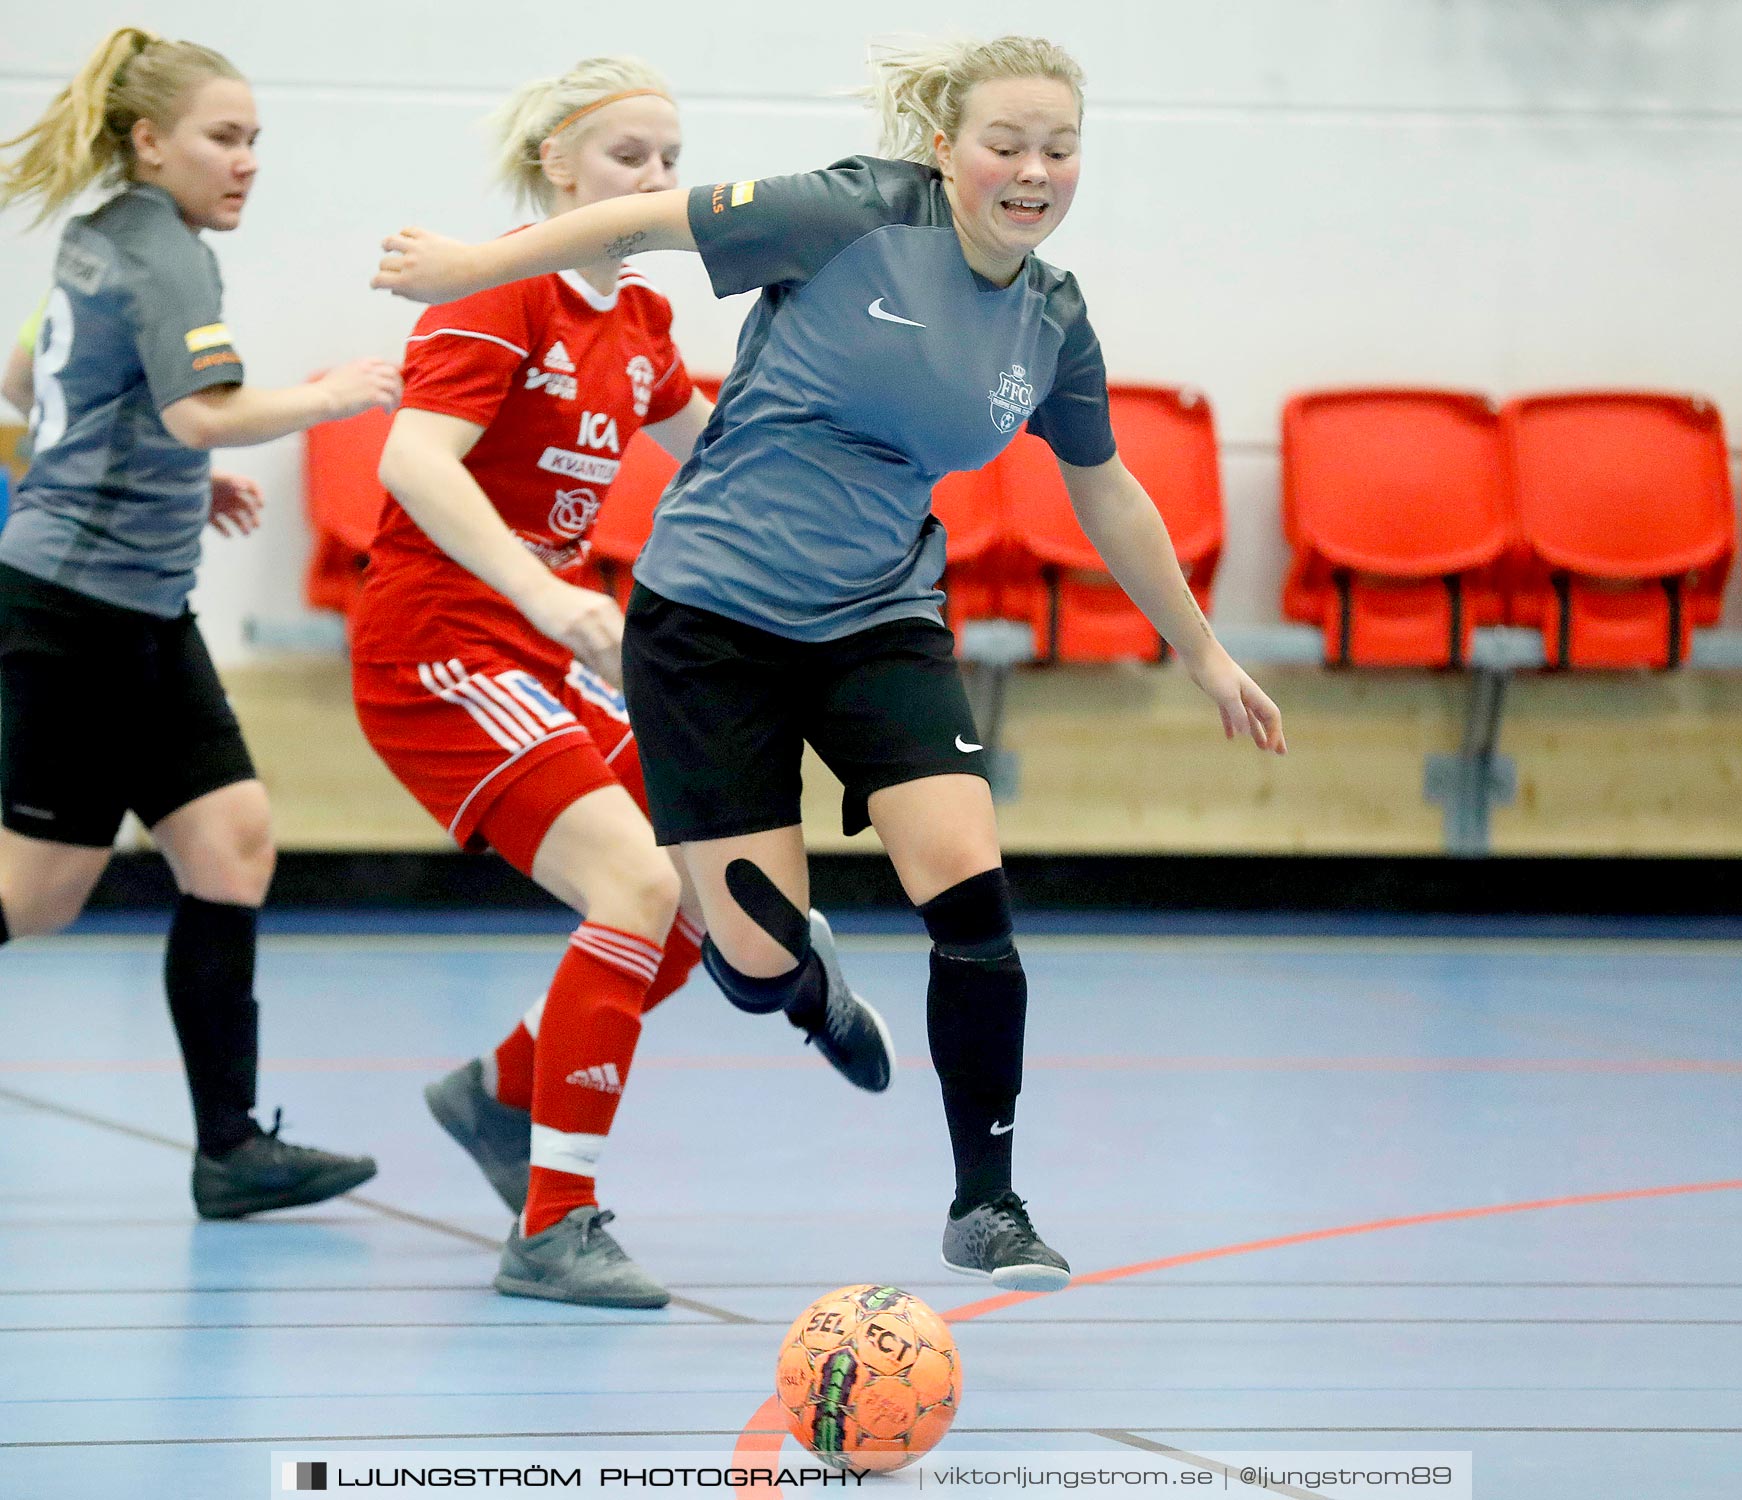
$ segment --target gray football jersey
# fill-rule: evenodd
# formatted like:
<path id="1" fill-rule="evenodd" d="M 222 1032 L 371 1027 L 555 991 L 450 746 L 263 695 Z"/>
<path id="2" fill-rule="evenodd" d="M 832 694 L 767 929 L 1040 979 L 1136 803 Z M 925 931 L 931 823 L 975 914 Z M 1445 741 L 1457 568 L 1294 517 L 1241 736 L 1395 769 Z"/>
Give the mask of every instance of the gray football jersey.
<path id="1" fill-rule="evenodd" d="M 221 281 L 214 255 L 180 217 L 171 195 L 155 187 L 135 184 L 91 213 L 67 223 L 33 359 L 32 458 L 0 537 L 0 561 L 35 576 L 106 602 L 168 618 L 181 614 L 191 590 L 210 503 L 210 456 L 179 443 L 160 421 L 161 409 L 206 387 L 242 382 L 243 366 L 221 317 Z"/>
<path id="2" fill-rule="evenodd" d="M 1001 288 L 974 273 L 963 256 L 939 173 L 915 163 L 857 157 L 813 173 L 695 189 L 688 218 L 717 295 L 764 288 L 740 335 L 736 361 L 705 433 L 661 501 L 635 576 L 656 594 L 797 640 L 828 640 L 898 618 L 940 618 L 945 533 L 931 511 L 931 489 L 946 472 L 982 467 L 1002 450 L 1025 421 L 1069 464 L 1092 467 L 1114 456 L 1102 357 L 1074 278 L 1031 256 L 1012 285 Z"/>

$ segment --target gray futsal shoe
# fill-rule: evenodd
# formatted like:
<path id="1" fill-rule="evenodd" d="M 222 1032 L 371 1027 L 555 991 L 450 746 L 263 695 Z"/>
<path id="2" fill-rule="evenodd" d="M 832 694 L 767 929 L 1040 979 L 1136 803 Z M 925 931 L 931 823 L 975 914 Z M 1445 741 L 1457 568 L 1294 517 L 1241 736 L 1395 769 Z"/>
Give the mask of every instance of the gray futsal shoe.
<path id="1" fill-rule="evenodd" d="M 670 1294 L 632 1261 L 603 1226 L 614 1219 L 613 1212 L 590 1206 L 576 1209 L 541 1233 L 523 1238 L 516 1225 L 503 1249 L 494 1288 L 504 1294 L 607 1307 L 658 1308 L 670 1302 Z"/>
<path id="2" fill-rule="evenodd" d="M 813 909 L 809 914 L 811 945 L 821 962 L 826 976 L 825 1020 L 819 1029 L 807 1032 L 807 1039 L 845 1079 L 856 1087 L 871 1092 L 887 1091 L 895 1072 L 893 1045 L 888 1028 L 879 1013 L 847 986 L 830 927 L 823 914 Z"/>
<path id="3" fill-rule="evenodd" d="M 372 1157 L 343 1155 L 290 1144 L 279 1139 L 281 1112 L 276 1114 L 271 1132 L 259 1132 L 219 1157 L 195 1153 L 191 1181 L 193 1201 L 201 1219 L 228 1220 L 256 1213 L 318 1203 L 355 1188 L 376 1175 L 376 1164 Z"/>
<path id="4" fill-rule="evenodd" d="M 1071 1281 L 1068 1263 L 1037 1236 L 1021 1199 L 1011 1190 L 988 1203 L 975 1207 L 961 1217 L 948 1216 L 943 1238 L 942 1263 L 958 1273 L 989 1279 L 999 1288 L 1012 1291 L 1047 1292 L 1064 1288 Z"/>
<path id="5" fill-rule="evenodd" d="M 424 1088 L 424 1097 L 433 1116 L 446 1132 L 471 1156 L 506 1206 L 518 1216 L 524 1207 L 528 1191 L 530 1165 L 531 1113 L 499 1102 L 484 1085 L 481 1060 L 475 1058 Z"/>

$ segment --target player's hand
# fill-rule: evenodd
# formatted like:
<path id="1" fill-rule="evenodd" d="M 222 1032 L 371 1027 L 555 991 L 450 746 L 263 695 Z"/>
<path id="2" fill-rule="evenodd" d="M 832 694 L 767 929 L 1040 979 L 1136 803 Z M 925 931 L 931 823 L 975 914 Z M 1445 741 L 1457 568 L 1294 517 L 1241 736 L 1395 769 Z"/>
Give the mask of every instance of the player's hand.
<path id="1" fill-rule="evenodd" d="M 436 303 L 451 301 L 483 289 L 491 284 L 477 265 L 477 246 L 418 228 L 412 227 L 386 237 L 381 244 L 385 252 L 370 286 L 419 302 Z"/>
<path id="2" fill-rule="evenodd" d="M 211 474 L 211 502 L 208 523 L 223 536 L 246 536 L 258 527 L 263 506 L 263 496 L 257 481 L 245 476 L 215 471 Z"/>
<path id="3" fill-rule="evenodd" d="M 400 400 L 403 387 L 399 368 L 384 359 L 370 357 L 352 361 L 326 372 L 315 382 L 326 394 L 331 410 L 330 420 L 344 419 L 376 406 L 391 413 Z"/>
<path id="4" fill-rule="evenodd" d="M 1259 748 L 1279 755 L 1287 753 L 1280 709 L 1220 646 L 1216 645 L 1198 662 L 1187 667 L 1192 680 L 1217 706 L 1226 739 L 1230 740 L 1243 735 L 1248 735 Z"/>
<path id="5" fill-rule="evenodd" d="M 541 632 L 567 648 L 576 659 L 617 688 L 622 684 L 621 652 L 624 627 L 623 613 L 612 597 L 551 578 L 549 587 L 522 609 L 530 623 Z"/>

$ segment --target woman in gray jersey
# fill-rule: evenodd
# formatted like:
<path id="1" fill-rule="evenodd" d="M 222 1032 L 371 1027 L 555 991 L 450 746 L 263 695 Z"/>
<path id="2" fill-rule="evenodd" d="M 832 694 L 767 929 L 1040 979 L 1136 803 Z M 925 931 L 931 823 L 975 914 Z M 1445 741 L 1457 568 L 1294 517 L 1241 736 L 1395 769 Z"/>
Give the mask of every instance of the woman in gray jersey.
<path id="1" fill-rule="evenodd" d="M 1217 707 L 1225 734 L 1282 754 L 1281 713 L 1221 647 L 1190 594 L 1157 511 L 1119 459 L 1108 419 L 1104 364 L 1074 279 L 1032 254 L 1068 211 L 1080 172 L 1081 72 L 1065 52 L 1041 39 L 1005 38 L 882 55 L 872 94 L 883 111 L 887 159 L 852 158 L 823 171 L 601 203 L 489 245 L 464 245 L 412 229 L 391 237 L 375 285 L 427 301 L 629 250 L 697 249 L 719 295 L 761 288 L 710 426 L 662 500 L 627 616 L 624 680 L 660 842 L 679 845 L 706 911 L 709 971 L 741 1008 L 815 1013 L 845 986 L 812 948 L 802 915 L 809 891 L 797 809 L 800 742 L 808 741 L 844 781 L 847 831 L 874 824 L 933 940 L 927 1026 L 955 1156 L 956 1190 L 942 1241 L 945 1265 L 1019 1291 L 1065 1286 L 1070 1268 L 1036 1233 L 1010 1181 L 1026 1004 L 983 757 L 939 610 L 944 541 L 929 496 L 942 474 L 988 463 L 1024 422 L 1053 448 L 1079 520 L 1115 575 Z M 841 1006 L 847 1044 L 874 1055 L 885 1044 L 863 1011 Z"/>
<path id="2" fill-rule="evenodd" d="M 274 866 L 268 803 L 187 603 L 206 523 L 230 534 L 253 530 L 261 499 L 252 481 L 212 473 L 208 449 L 255 444 L 398 400 L 398 371 L 382 359 L 358 360 L 304 386 L 271 391 L 249 386 L 222 312 L 218 266 L 200 231 L 236 228 L 256 173 L 257 114 L 248 84 L 226 59 L 203 47 L 126 27 L 111 33 L 33 127 L 0 146 L 0 206 L 36 199 L 41 222 L 97 181 L 121 190 L 64 229 L 32 359 L 32 457 L 0 539 L 0 940 L 60 930 L 78 915 L 105 866 L 124 812 L 136 811 L 167 858 L 181 893 L 167 940 L 166 988 L 190 1086 L 198 1138 L 191 1186 L 199 1214 L 217 1219 L 323 1200 L 371 1177 L 374 1161 L 289 1145 L 254 1122 L 258 1010 L 252 995 L 256 917 Z"/>

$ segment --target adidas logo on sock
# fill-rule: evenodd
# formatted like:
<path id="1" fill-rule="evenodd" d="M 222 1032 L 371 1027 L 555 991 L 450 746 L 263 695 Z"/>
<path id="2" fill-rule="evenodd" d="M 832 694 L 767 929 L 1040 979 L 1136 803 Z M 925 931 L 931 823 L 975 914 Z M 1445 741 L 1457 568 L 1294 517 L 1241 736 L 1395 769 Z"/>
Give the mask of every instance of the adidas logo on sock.
<path id="1" fill-rule="evenodd" d="M 552 345 L 542 362 L 547 369 L 573 373 L 576 367 L 560 339 Z"/>
<path id="2" fill-rule="evenodd" d="M 581 1087 L 594 1089 L 609 1094 L 622 1094 L 622 1085 L 615 1062 L 608 1062 L 602 1065 L 594 1065 L 576 1070 L 567 1076 L 566 1082 Z"/>

